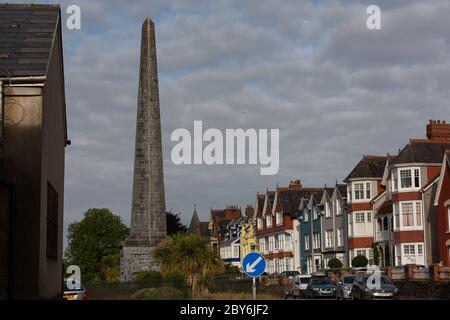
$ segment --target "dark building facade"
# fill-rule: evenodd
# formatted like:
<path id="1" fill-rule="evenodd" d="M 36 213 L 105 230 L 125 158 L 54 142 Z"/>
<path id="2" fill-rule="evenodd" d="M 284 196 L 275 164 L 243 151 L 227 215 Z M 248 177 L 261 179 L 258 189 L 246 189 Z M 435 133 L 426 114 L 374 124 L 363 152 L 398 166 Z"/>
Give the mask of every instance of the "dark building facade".
<path id="1" fill-rule="evenodd" d="M 61 296 L 62 286 L 64 179 L 65 148 L 67 144 L 67 136 L 60 7 L 52 5 L 26 5 L 0 4 L 0 117 L 0 198 L 0 299 L 10 298 L 17 299 L 51 299 Z"/>

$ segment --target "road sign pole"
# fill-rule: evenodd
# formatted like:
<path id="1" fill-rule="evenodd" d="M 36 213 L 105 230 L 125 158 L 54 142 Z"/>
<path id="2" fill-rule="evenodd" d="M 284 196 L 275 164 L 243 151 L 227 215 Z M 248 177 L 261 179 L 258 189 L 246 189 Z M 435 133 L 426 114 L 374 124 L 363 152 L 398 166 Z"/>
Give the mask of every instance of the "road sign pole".
<path id="1" fill-rule="evenodd" d="M 253 279 L 252 292 L 253 300 L 256 300 L 256 279 L 254 276 Z"/>

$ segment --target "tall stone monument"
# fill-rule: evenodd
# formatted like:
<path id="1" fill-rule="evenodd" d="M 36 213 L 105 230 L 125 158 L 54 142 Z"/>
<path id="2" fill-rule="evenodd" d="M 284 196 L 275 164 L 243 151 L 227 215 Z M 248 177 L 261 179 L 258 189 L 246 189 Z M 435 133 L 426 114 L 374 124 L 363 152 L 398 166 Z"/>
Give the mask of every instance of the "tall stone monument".
<path id="1" fill-rule="evenodd" d="M 154 23 L 148 18 L 143 22 L 142 31 L 138 101 L 137 114 L 133 190 L 131 222 L 131 236 L 126 240 L 121 253 L 121 282 L 127 282 L 132 281 L 135 273 L 144 271 L 157 270 L 158 266 L 150 256 L 151 249 L 167 236 L 165 208 L 164 178 L 163 171 L 162 148 L 159 97 Z"/>

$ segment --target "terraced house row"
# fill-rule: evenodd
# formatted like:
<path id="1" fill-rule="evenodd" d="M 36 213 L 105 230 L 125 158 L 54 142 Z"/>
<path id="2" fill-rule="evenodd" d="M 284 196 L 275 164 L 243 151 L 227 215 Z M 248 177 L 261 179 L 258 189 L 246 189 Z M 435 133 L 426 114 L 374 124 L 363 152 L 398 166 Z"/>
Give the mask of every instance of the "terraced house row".
<path id="1" fill-rule="evenodd" d="M 255 207 L 247 207 L 244 214 L 235 205 L 219 211 L 211 209 L 209 222 L 200 222 L 195 211 L 191 222 L 190 231 L 210 238 L 212 247 L 217 249 L 224 262 L 240 267 L 243 258 L 249 251 L 260 251 L 267 260 L 267 274 L 278 274 L 284 271 L 298 271 L 302 273 L 310 273 L 327 267 L 331 258 L 339 259 L 345 267 L 349 267 L 354 257 L 364 255 L 371 265 L 377 264 L 381 267 L 414 264 L 427 266 L 433 264 L 450 265 L 450 125 L 443 121 L 430 120 L 426 128 L 426 139 L 411 139 L 397 155 L 376 156 L 365 154 L 340 185 L 336 182 L 332 187 L 313 188 L 303 186 L 300 180 L 291 181 L 287 187 L 277 186 L 272 190 L 256 194 Z"/>

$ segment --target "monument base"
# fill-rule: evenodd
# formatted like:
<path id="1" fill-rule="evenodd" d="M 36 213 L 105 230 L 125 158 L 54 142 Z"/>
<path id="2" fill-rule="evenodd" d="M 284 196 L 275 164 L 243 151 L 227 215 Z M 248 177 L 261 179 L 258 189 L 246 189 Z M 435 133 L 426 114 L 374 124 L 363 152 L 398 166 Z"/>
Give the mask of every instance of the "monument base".
<path id="1" fill-rule="evenodd" d="M 132 282 L 136 273 L 148 271 L 159 271 L 159 265 L 155 260 L 150 254 L 154 247 L 132 246 L 126 246 L 121 249 L 120 264 L 120 282 Z"/>

